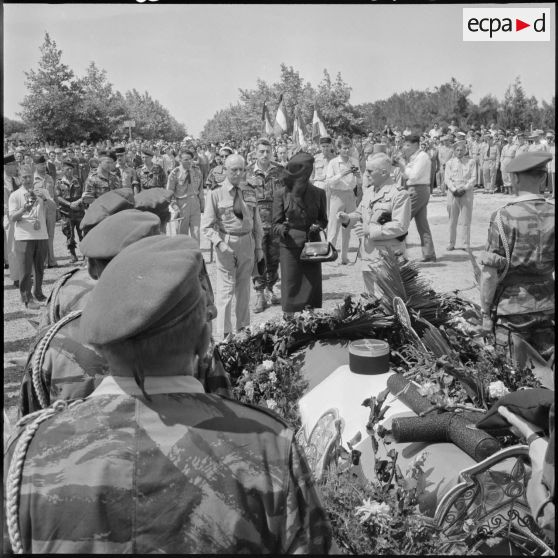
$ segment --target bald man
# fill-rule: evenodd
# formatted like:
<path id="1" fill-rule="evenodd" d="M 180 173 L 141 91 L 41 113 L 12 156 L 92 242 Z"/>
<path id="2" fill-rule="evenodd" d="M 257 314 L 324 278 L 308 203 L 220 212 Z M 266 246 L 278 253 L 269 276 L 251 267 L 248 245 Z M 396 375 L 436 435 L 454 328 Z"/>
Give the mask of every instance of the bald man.
<path id="1" fill-rule="evenodd" d="M 250 313 L 249 306 L 251 277 L 255 261 L 260 261 L 263 257 L 262 242 L 263 230 L 254 189 L 243 182 L 245 165 L 244 158 L 236 153 L 227 157 L 224 166 L 225 177 L 220 187 L 208 192 L 206 206 L 202 221 L 203 234 L 215 245 L 217 272 L 216 304 L 217 308 L 216 329 L 215 340 L 220 340 L 250 324 Z M 233 296 L 235 300 L 236 330 L 233 330 L 231 314 Z"/>

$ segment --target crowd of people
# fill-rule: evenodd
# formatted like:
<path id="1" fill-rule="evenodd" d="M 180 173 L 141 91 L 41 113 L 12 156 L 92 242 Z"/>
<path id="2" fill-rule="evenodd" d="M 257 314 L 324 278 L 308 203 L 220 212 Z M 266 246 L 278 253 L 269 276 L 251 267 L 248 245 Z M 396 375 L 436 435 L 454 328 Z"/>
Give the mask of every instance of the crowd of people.
<path id="1" fill-rule="evenodd" d="M 288 138 L 263 138 L 209 145 L 187 139 L 179 145 L 159 142 L 125 142 L 121 145 L 16 148 L 4 155 L 4 260 L 27 308 L 36 310 L 45 298 L 42 288 L 43 267 L 59 265 L 49 251 L 59 218 L 72 262 L 77 261 L 77 241 L 88 266 L 68 271 L 56 285 L 42 314 L 41 357 L 54 350 L 43 370 L 26 370 L 19 409 L 25 417 L 6 451 L 6 506 L 10 548 L 17 552 L 123 553 L 184 552 L 326 553 L 335 550 L 330 527 L 304 455 L 297 446 L 292 430 L 276 414 L 219 396 L 228 393 L 226 380 L 205 364 L 212 346 L 250 324 L 250 289 L 256 291 L 254 313 L 280 303 L 286 318 L 301 310 L 322 306 L 321 262 L 301 257 L 308 242 L 340 243 L 339 266 L 347 265 L 350 230 L 358 236 L 362 277 L 369 294 L 375 294 L 374 264 L 386 249 L 405 259 L 405 237 L 414 218 L 426 263 L 437 260 L 426 211 L 432 193 L 447 194 L 450 234 L 448 250 L 455 249 L 458 218 L 463 214 L 463 248 L 468 248 L 474 188 L 494 193 L 501 173 L 503 187 L 517 195 L 491 217 L 486 249 L 479 261 L 483 329 L 493 331 L 501 323 L 535 345 L 543 356 L 554 343 L 554 204 L 544 194 L 554 195 L 553 135 L 543 144 L 537 131 L 525 150 L 521 131 L 500 134 L 497 129 L 463 132 L 454 127 L 441 131 L 437 125 L 424 135 L 388 128 L 365 137 L 323 137 L 313 146 L 297 146 Z M 536 478 L 540 486 L 532 503 L 536 519 L 548 523 L 547 478 Z M 217 261 L 215 294 L 199 247 L 202 233 L 211 243 Z M 536 438 L 532 459 L 546 458 Z M 47 345 L 58 334 L 60 344 Z"/>

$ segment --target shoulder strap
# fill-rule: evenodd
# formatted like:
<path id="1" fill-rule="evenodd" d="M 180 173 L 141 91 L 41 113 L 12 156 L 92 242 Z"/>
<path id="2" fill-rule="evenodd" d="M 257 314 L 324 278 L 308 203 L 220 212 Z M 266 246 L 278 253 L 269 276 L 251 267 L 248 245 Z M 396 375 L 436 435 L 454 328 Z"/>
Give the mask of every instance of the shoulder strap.
<path id="1" fill-rule="evenodd" d="M 63 326 L 82 315 L 82 309 L 71 312 L 55 323 L 48 329 L 36 347 L 32 362 L 32 385 L 38 400 L 42 408 L 48 407 L 50 403 L 50 399 L 49 394 L 45 392 L 42 375 L 42 369 L 46 353 L 52 339 Z"/>
<path id="2" fill-rule="evenodd" d="M 48 309 L 48 317 L 51 324 L 57 321 L 58 317 L 54 315 L 55 309 L 55 304 L 58 297 L 59 292 L 63 285 L 67 282 L 69 278 L 73 276 L 73 275 L 82 268 L 74 268 L 60 277 L 55 284 L 47 301 Z"/>

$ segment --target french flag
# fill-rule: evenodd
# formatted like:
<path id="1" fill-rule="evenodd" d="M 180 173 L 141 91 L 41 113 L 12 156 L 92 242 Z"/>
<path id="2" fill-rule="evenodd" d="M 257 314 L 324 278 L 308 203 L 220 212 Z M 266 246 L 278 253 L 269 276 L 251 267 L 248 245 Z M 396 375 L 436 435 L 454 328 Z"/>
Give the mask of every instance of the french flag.
<path id="1" fill-rule="evenodd" d="M 275 122 L 274 130 L 276 138 L 281 138 L 283 134 L 287 133 L 288 127 L 287 115 L 283 99 L 283 94 L 281 94 L 279 100 L 279 105 L 277 111 Z"/>
<path id="2" fill-rule="evenodd" d="M 295 110 L 295 116 L 293 126 L 293 141 L 298 150 L 303 149 L 308 145 L 305 138 L 304 131 L 305 127 L 297 107 Z"/>
<path id="3" fill-rule="evenodd" d="M 319 141 L 320 137 L 328 136 L 326 128 L 321 119 L 318 113 L 317 107 L 315 105 L 312 124 L 312 141 Z"/>
<path id="4" fill-rule="evenodd" d="M 262 121 L 262 133 L 268 136 L 273 136 L 274 130 L 265 100 L 263 104 Z"/>

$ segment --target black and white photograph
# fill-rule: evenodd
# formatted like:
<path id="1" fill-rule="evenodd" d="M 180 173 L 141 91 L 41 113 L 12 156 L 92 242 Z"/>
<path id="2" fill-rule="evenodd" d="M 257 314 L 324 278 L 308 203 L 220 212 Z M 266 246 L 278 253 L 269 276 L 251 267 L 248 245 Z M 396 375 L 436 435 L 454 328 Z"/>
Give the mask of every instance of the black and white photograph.
<path id="1" fill-rule="evenodd" d="M 555 552 L 555 164 L 556 7 L 554 3 L 418 3 L 192 4 L 145 0 L 118 3 L 2 3 L 3 52 L 4 206 L 3 554 L 262 554 L 552 556 Z"/>

